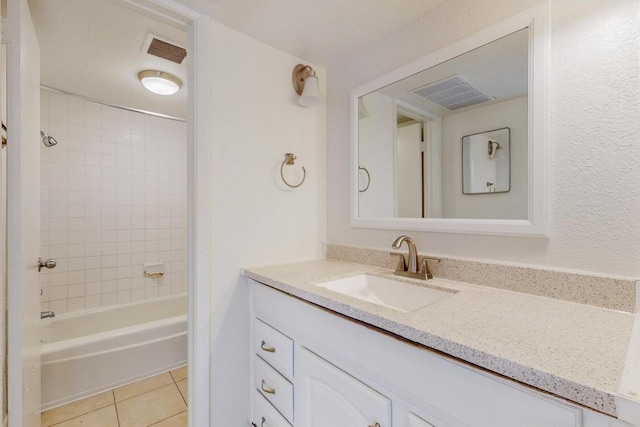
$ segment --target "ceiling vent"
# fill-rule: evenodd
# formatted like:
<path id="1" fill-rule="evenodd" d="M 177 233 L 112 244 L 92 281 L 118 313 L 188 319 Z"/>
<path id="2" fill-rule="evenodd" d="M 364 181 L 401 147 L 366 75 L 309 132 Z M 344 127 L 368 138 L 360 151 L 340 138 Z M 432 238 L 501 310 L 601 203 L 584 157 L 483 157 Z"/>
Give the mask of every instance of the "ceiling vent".
<path id="1" fill-rule="evenodd" d="M 178 64 L 182 63 L 187 54 L 186 49 L 158 36 L 149 33 L 143 47 L 142 52 L 171 61 Z"/>
<path id="2" fill-rule="evenodd" d="M 433 103 L 450 111 L 453 111 L 482 103 L 496 99 L 495 97 L 481 90 L 473 85 L 459 74 L 457 74 L 411 91 L 413 93 Z"/>

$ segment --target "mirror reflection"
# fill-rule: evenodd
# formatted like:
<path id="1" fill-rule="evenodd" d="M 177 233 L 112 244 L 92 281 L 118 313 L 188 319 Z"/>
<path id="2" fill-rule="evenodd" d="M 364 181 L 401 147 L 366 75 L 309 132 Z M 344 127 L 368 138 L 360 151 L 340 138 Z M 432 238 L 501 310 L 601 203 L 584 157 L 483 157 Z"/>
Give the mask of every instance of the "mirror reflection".
<path id="1" fill-rule="evenodd" d="M 462 218 L 485 219 L 526 219 L 528 210 L 528 67 L 529 28 L 516 32 L 358 98 L 358 217 L 363 218 Z M 489 153 L 489 140 L 484 142 L 485 167 L 494 166 L 493 175 L 487 179 L 473 175 L 481 165 L 469 156 L 487 131 L 496 129 L 507 132 L 489 136 L 496 138 L 493 154 Z"/>
<path id="2" fill-rule="evenodd" d="M 510 191 L 510 168 L 509 164 L 510 154 L 510 147 L 509 128 L 495 130 L 462 137 L 462 152 L 463 194 L 481 194 L 505 192 Z"/>

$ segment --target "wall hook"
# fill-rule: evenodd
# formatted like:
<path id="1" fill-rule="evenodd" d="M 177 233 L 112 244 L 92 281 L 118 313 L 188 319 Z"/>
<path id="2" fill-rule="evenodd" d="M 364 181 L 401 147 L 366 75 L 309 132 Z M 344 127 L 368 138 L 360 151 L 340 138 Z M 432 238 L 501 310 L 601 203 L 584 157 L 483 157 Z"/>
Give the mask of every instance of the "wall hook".
<path id="1" fill-rule="evenodd" d="M 292 188 L 296 188 L 301 186 L 304 182 L 306 177 L 306 171 L 303 165 L 302 167 L 303 177 L 300 183 L 293 185 L 287 182 L 285 178 L 283 173 L 283 169 L 285 165 L 294 165 L 297 158 L 293 153 L 285 153 L 285 158 L 281 165 L 280 170 L 281 177 L 284 183 L 288 186 Z"/>

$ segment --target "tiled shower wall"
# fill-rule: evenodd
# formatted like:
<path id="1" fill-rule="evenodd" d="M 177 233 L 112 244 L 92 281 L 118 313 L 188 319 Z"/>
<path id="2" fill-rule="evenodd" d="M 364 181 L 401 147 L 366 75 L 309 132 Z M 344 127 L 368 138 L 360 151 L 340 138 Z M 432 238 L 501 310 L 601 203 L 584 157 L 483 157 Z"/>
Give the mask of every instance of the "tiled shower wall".
<path id="1" fill-rule="evenodd" d="M 42 89 L 41 96 L 41 129 L 57 139 L 58 145 L 41 149 L 42 209 L 42 259 L 55 258 L 58 264 L 54 270 L 43 270 L 41 277 L 42 295 L 42 310 L 52 310 L 57 313 L 131 302 L 186 292 L 187 287 L 186 212 L 186 124 L 182 122 L 119 109 Z M 163 263 L 164 277 L 157 279 L 143 277 L 144 263 Z"/>

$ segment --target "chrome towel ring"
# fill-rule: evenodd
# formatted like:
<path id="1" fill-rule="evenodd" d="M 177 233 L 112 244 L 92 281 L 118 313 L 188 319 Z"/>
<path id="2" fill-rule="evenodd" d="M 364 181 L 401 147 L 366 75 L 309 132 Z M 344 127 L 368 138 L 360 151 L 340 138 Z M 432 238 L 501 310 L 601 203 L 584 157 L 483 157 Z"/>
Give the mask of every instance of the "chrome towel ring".
<path id="1" fill-rule="evenodd" d="M 362 166 L 358 166 L 358 170 L 362 170 L 366 173 L 367 177 L 367 182 L 366 187 L 362 190 L 359 189 L 358 191 L 362 193 L 367 191 L 370 185 L 371 181 L 371 177 L 369 172 L 366 168 Z"/>
<path id="2" fill-rule="evenodd" d="M 283 169 L 285 165 L 294 165 L 297 158 L 293 153 L 285 153 L 285 158 L 281 165 L 280 170 L 281 177 L 284 183 L 288 186 L 292 188 L 296 188 L 301 186 L 304 182 L 306 177 L 306 171 L 303 165 L 302 169 L 303 175 L 302 180 L 297 184 L 290 184 L 285 178 L 283 173 Z"/>

